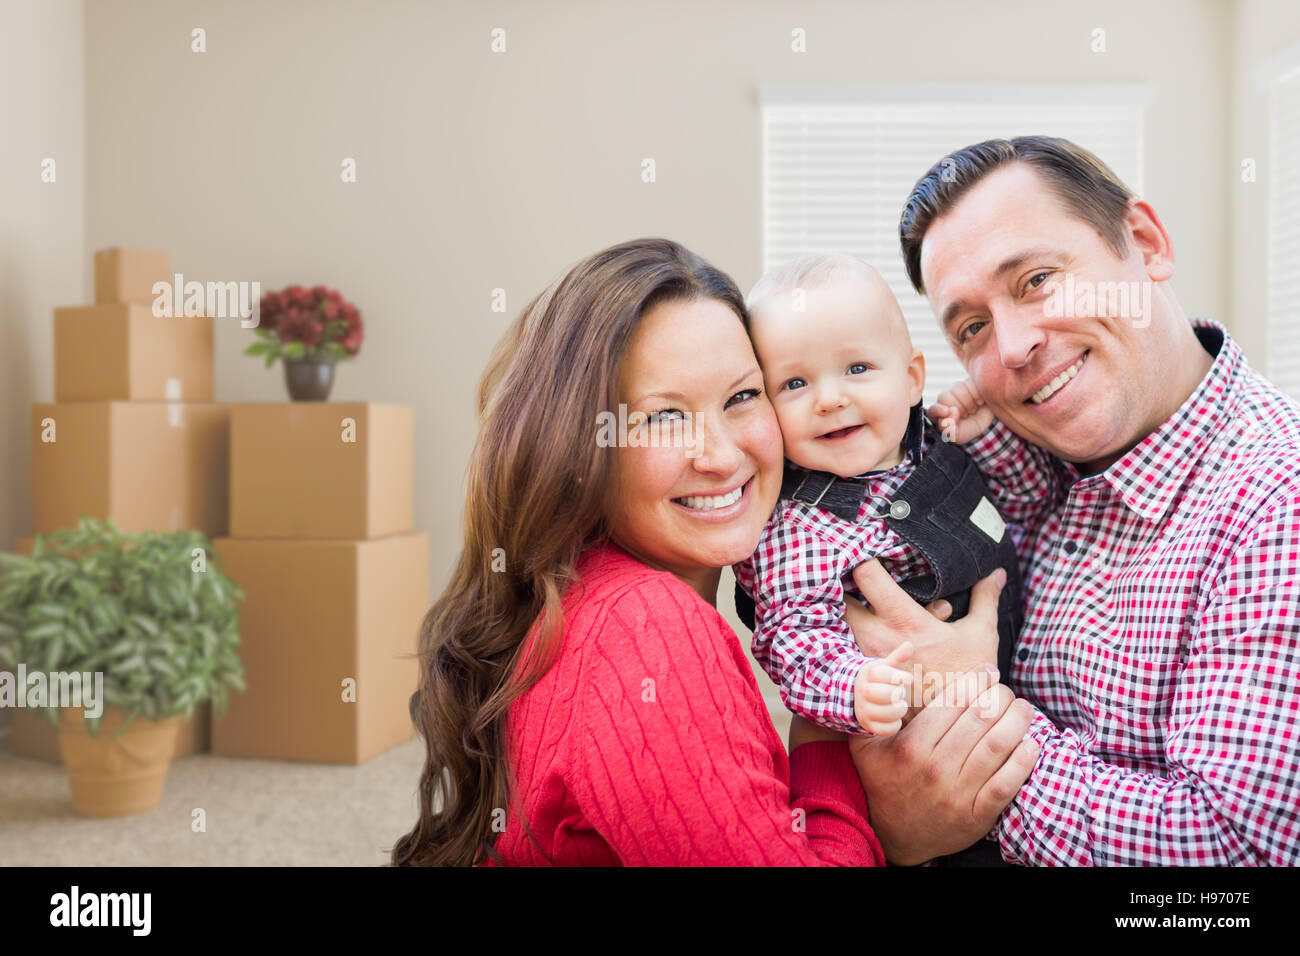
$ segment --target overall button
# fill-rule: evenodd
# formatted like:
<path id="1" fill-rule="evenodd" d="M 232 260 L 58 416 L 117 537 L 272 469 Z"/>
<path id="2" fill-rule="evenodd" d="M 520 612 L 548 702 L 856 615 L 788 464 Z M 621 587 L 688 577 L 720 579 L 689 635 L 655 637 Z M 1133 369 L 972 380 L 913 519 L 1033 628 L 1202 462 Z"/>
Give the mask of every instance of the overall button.
<path id="1" fill-rule="evenodd" d="M 906 518 L 910 513 L 910 505 L 907 501 L 897 500 L 890 504 L 889 509 L 890 516 L 896 520 L 901 520 Z"/>

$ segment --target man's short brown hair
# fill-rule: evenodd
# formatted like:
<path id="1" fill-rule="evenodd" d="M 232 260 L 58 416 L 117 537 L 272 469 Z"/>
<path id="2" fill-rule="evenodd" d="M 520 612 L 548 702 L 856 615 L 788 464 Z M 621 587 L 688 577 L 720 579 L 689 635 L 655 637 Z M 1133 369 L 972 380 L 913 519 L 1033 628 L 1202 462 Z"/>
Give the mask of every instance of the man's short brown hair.
<path id="1" fill-rule="evenodd" d="M 1020 161 L 1035 168 L 1055 195 L 1080 219 L 1093 225 L 1114 253 L 1121 258 L 1128 253 L 1128 238 L 1125 224 L 1129 201 L 1134 195 L 1105 163 L 1087 150 L 1063 138 L 1028 136 L 1011 139 L 994 139 L 971 145 L 952 153 L 938 161 L 917 181 L 900 217 L 899 234 L 908 278 L 918 293 L 925 294 L 920 266 L 922 239 L 933 221 L 947 213 L 969 189 L 995 169 Z"/>

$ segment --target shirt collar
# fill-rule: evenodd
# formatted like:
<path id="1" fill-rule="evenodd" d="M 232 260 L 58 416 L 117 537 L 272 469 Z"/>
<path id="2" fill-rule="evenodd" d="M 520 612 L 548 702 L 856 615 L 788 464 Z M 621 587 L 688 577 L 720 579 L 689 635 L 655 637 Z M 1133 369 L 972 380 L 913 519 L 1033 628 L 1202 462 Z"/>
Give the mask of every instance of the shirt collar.
<path id="1" fill-rule="evenodd" d="M 1243 353 L 1219 322 L 1199 318 L 1191 323 L 1202 346 L 1214 359 L 1210 370 L 1192 394 L 1172 416 L 1097 477 L 1104 479 L 1129 508 L 1150 521 L 1158 521 L 1165 515 L 1188 476 L 1211 442 L 1215 425 L 1230 415 L 1229 404 L 1245 361 Z"/>

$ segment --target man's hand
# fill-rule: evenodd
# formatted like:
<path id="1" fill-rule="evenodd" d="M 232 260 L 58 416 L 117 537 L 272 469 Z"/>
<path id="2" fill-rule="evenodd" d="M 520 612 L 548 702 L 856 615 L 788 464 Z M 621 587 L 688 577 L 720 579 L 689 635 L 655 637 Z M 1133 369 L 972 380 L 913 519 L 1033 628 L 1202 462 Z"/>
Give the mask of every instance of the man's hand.
<path id="1" fill-rule="evenodd" d="M 898 732 L 909 709 L 911 673 L 902 667 L 911 657 L 913 645 L 905 642 L 890 653 L 888 657 L 864 663 L 858 672 L 855 684 L 855 717 L 862 728 L 878 736 L 887 736 Z"/>
<path id="2" fill-rule="evenodd" d="M 971 672 L 954 681 L 940 698 L 936 698 L 897 734 L 888 738 L 853 736 L 848 744 L 868 798 L 871 824 L 890 863 L 913 866 L 964 849 L 988 833 L 1034 768 L 1040 747 L 1031 739 L 1023 739 L 1033 712 L 1026 702 L 1016 701 L 1010 691 L 985 672 Z"/>
<path id="3" fill-rule="evenodd" d="M 995 418 L 991 410 L 987 407 L 972 381 L 968 379 L 941 393 L 928 411 L 930 418 L 940 427 L 944 440 L 964 444 L 986 431 L 993 423 Z"/>
<path id="4" fill-rule="evenodd" d="M 1007 575 L 1000 567 L 973 586 L 969 613 L 959 621 L 948 623 L 941 620 L 947 609 L 936 607 L 947 602 L 936 602 L 927 609 L 919 605 L 897 585 L 875 558 L 853 569 L 853 579 L 871 607 L 846 597 L 845 617 L 862 652 L 871 657 L 886 657 L 906 641 L 913 645 L 913 671 L 919 670 L 922 679 L 913 682 L 913 706 L 918 707 L 927 702 L 925 691 L 931 689 L 930 697 L 941 686 L 970 671 L 995 670 L 998 643 L 997 618 L 998 597 Z M 939 675 L 939 680 L 925 679 L 930 674 Z"/>

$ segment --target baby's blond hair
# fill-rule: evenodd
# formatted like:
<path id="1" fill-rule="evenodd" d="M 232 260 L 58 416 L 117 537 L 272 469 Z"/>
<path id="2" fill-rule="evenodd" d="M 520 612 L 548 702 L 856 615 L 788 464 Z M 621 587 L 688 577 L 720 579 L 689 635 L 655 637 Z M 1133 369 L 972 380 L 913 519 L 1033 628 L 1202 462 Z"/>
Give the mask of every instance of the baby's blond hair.
<path id="1" fill-rule="evenodd" d="M 753 287 L 746 298 L 746 308 L 751 311 L 772 294 L 797 288 L 810 288 L 822 286 L 837 278 L 855 275 L 870 282 L 878 279 L 878 273 L 862 259 L 845 253 L 828 252 L 810 254 L 787 262 L 769 271 Z"/>
<path id="2" fill-rule="evenodd" d="M 838 279 L 857 277 L 878 290 L 891 305 L 890 309 L 893 325 L 900 334 L 900 344 L 911 350 L 911 338 L 901 310 L 891 290 L 875 268 L 860 258 L 849 254 L 837 252 L 824 252 L 806 255 L 773 268 L 756 283 L 746 298 L 746 309 L 752 314 L 766 300 L 782 292 L 823 287 Z"/>

